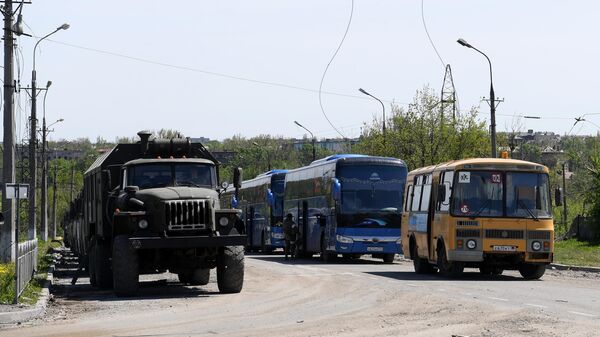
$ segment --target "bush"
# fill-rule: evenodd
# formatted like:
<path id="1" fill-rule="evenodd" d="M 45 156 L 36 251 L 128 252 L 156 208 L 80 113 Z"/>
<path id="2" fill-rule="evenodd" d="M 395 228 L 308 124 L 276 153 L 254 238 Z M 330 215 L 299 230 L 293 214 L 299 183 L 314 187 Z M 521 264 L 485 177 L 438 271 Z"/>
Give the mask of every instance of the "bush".
<path id="1" fill-rule="evenodd" d="M 10 304 L 14 301 L 15 286 L 14 282 L 15 272 L 15 263 L 9 263 L 7 264 L 0 264 L 0 304 Z"/>

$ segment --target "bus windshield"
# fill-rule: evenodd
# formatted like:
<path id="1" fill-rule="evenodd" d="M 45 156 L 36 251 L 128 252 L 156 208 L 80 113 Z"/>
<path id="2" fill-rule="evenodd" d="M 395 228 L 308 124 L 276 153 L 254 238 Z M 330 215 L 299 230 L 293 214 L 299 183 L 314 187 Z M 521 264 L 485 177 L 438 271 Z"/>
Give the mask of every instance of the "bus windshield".
<path id="1" fill-rule="evenodd" d="M 365 164 L 340 165 L 337 175 L 341 183 L 342 188 L 341 203 L 341 214 L 383 212 L 400 213 L 406 176 L 406 168 L 402 166 Z"/>
<path id="2" fill-rule="evenodd" d="M 284 185 L 285 181 L 282 179 L 280 180 L 274 180 L 272 184 L 272 191 L 274 195 L 274 204 L 272 208 L 272 212 L 274 217 L 279 217 L 283 216 L 283 205 L 284 189 Z"/>
<path id="3" fill-rule="evenodd" d="M 547 174 L 520 172 L 470 171 L 460 171 L 457 176 L 453 191 L 453 206 L 452 210 L 454 215 L 472 217 L 499 217 L 503 216 L 510 217 L 527 218 L 550 217 L 549 183 Z"/>
<path id="4" fill-rule="evenodd" d="M 206 187 L 210 188 L 214 186 L 216 177 L 214 177 L 212 166 L 201 164 L 186 164 L 179 163 L 175 164 L 144 164 L 132 166 L 127 169 L 127 184 L 133 186 L 137 186 L 141 189 L 155 188 L 171 186 Z"/>

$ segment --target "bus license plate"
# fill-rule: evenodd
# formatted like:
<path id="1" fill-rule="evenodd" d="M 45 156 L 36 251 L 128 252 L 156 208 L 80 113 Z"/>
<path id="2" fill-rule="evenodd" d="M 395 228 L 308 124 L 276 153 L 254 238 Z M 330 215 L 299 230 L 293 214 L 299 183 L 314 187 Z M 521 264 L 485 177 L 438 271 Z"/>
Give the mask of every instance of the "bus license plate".
<path id="1" fill-rule="evenodd" d="M 512 252 L 516 251 L 516 247 L 514 246 L 493 246 L 493 250 L 496 251 L 505 251 Z"/>
<path id="2" fill-rule="evenodd" d="M 367 247 L 367 251 L 376 252 L 381 252 L 383 251 L 383 247 Z"/>

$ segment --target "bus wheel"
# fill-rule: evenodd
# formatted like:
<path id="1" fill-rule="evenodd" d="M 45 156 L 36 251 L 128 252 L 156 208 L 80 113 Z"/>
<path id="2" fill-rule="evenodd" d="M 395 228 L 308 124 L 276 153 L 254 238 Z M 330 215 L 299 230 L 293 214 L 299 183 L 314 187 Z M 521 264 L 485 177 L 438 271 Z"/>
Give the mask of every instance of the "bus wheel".
<path id="1" fill-rule="evenodd" d="M 539 279 L 540 278 L 544 275 L 546 267 L 545 265 L 531 264 L 521 264 L 518 269 L 523 278 L 529 280 Z"/>
<path id="2" fill-rule="evenodd" d="M 443 243 L 438 245 L 437 254 L 437 265 L 440 272 L 445 276 L 452 278 L 457 278 L 461 276 L 464 270 L 464 263 L 455 261 L 451 262 L 447 260 L 445 247 Z"/>
<path id="3" fill-rule="evenodd" d="M 395 255 L 396 254 L 384 254 L 382 258 L 384 263 L 393 263 Z"/>
<path id="4" fill-rule="evenodd" d="M 418 252 L 417 251 L 416 246 L 411 245 L 411 256 L 413 260 L 413 264 L 415 272 L 418 274 L 430 274 L 435 272 L 435 270 L 431 264 L 429 263 L 427 259 L 421 258 L 418 256 Z"/>

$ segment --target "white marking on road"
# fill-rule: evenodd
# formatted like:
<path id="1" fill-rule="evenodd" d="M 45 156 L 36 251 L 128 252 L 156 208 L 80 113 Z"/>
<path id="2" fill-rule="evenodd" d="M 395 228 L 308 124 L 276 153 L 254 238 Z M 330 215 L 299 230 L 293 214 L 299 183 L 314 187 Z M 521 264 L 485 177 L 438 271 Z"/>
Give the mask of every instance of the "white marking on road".
<path id="1" fill-rule="evenodd" d="M 493 300 L 504 301 L 508 302 L 510 300 L 501 298 L 493 297 L 486 297 Z"/>
<path id="2" fill-rule="evenodd" d="M 414 287 L 420 287 L 420 285 L 408 283 L 405 285 L 409 286 Z"/>
<path id="3" fill-rule="evenodd" d="M 524 303 L 524 305 L 538 308 L 547 308 L 547 306 L 541 305 L 536 304 Z"/>
<path id="4" fill-rule="evenodd" d="M 583 316 L 588 317 L 599 317 L 596 315 L 590 314 L 581 312 L 573 311 L 567 311 L 570 313 Z"/>

